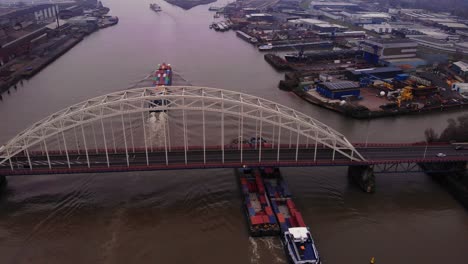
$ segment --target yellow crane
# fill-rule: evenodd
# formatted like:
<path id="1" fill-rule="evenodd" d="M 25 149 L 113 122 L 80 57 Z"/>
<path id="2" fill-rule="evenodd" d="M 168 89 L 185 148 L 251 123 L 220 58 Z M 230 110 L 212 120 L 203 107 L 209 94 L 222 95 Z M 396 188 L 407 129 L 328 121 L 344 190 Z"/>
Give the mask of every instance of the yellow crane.
<path id="1" fill-rule="evenodd" d="M 400 94 L 397 100 L 398 104 L 398 108 L 399 107 L 401 106 L 401 102 L 406 101 L 412 100 L 413 99 L 412 88 L 413 87 L 407 86 L 405 87 L 404 87 L 400 93 Z"/>

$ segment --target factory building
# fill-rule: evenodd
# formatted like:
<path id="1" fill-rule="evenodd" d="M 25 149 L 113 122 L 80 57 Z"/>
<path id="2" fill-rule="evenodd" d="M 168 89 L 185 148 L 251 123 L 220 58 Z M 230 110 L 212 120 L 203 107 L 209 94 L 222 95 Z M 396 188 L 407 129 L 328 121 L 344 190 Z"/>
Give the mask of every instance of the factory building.
<path id="1" fill-rule="evenodd" d="M 333 99 L 339 100 L 344 99 L 347 97 L 360 97 L 360 89 L 358 84 L 354 82 L 348 81 L 340 81 L 338 82 L 325 82 L 317 84 L 316 91 L 323 96 L 328 98 Z"/>
<path id="2" fill-rule="evenodd" d="M 348 28 L 343 26 L 335 24 L 332 24 L 328 22 L 316 19 L 306 18 L 302 19 L 290 20 L 289 23 L 299 28 L 303 28 L 320 32 L 342 32 L 346 30 Z"/>
<path id="3" fill-rule="evenodd" d="M 418 43 L 410 40 L 404 39 L 372 39 L 368 40 L 361 41 L 360 47 L 364 54 L 364 57 L 368 62 L 376 64 L 381 60 L 401 59 L 406 58 L 415 58 L 417 50 Z"/>

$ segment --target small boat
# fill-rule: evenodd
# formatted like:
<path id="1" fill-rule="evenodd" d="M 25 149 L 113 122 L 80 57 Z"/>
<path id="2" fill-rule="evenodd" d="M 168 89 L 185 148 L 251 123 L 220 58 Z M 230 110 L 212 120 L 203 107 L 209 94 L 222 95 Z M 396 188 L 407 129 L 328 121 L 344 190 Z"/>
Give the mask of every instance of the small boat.
<path id="1" fill-rule="evenodd" d="M 208 10 L 211 11 L 218 11 L 222 8 L 214 6 L 210 6 Z"/>
<path id="2" fill-rule="evenodd" d="M 214 16 L 214 18 L 219 18 L 220 16 L 217 12 Z"/>
<path id="3" fill-rule="evenodd" d="M 224 22 L 220 22 L 221 25 L 227 30 L 229 30 L 230 26 L 226 23 Z"/>
<path id="4" fill-rule="evenodd" d="M 271 43 L 267 43 L 269 44 L 261 45 L 257 48 L 261 51 L 264 51 L 273 49 L 273 45 Z"/>
<path id="5" fill-rule="evenodd" d="M 320 263 L 319 256 L 312 237 L 307 227 L 294 227 L 287 229 L 289 230 L 283 233 L 283 240 L 284 246 L 288 255 L 288 259 L 294 264 L 316 264 Z"/>
<path id="6" fill-rule="evenodd" d="M 156 3 L 152 3 L 151 5 L 150 3 L 150 9 L 151 9 L 156 12 L 162 11 L 161 7 L 157 4 Z"/>

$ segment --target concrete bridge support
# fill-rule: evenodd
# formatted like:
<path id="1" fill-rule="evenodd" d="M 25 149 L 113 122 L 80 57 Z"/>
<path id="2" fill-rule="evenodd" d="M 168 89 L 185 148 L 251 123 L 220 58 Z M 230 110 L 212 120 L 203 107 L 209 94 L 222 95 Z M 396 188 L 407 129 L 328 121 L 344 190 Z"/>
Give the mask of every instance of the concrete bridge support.
<path id="1" fill-rule="evenodd" d="M 365 192 L 369 193 L 373 193 L 375 190 L 375 177 L 374 172 L 372 167 L 367 165 L 361 165 L 357 166 L 349 166 L 348 169 L 348 176 L 351 181 L 352 181 Z"/>
<path id="2" fill-rule="evenodd" d="M 443 186 L 468 209 L 468 162 L 452 162 L 450 163 L 422 163 L 418 165 L 424 170 L 426 174 L 432 177 L 432 178 Z"/>
<path id="3" fill-rule="evenodd" d="M 7 182 L 6 177 L 2 175 L 0 175 L 0 195 L 2 194 L 4 189 L 5 189 Z"/>

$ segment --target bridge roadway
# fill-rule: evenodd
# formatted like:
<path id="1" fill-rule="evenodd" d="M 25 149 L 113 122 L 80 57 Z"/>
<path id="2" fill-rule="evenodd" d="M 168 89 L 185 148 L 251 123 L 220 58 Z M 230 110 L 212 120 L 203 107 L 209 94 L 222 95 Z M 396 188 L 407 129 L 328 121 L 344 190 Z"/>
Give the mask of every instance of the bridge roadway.
<path id="1" fill-rule="evenodd" d="M 394 144 L 370 145 L 356 144 L 356 150 L 367 160 L 363 161 L 352 161 L 337 152 L 333 161 L 333 149 L 319 148 L 315 157 L 314 149 L 301 146 L 298 150 L 298 158 L 296 162 L 296 147 L 287 148 L 281 147 L 278 161 L 278 148 L 262 148 L 260 160 L 259 157 L 259 149 L 250 148 L 242 150 L 242 162 L 241 153 L 237 148 L 225 148 L 223 161 L 222 149 L 218 147 L 207 148 L 205 163 L 203 148 L 189 149 L 186 156 L 183 147 L 167 152 L 167 166 L 166 162 L 166 151 L 159 149 L 152 152 L 148 151 L 148 160 L 144 149 L 129 150 L 128 157 L 128 165 L 125 150 L 114 151 L 109 149 L 109 167 L 107 163 L 107 157 L 102 149 L 97 155 L 95 150 L 89 150 L 88 154 L 89 160 L 89 167 L 85 152 L 69 154 L 70 164 L 69 169 L 66 155 L 50 152 L 49 154 L 51 169 L 46 155 L 35 153 L 30 154 L 32 169 L 30 169 L 28 160 L 26 156 L 19 156 L 12 158 L 12 165 L 8 161 L 0 166 L 0 175 L 18 175 L 64 173 L 107 172 L 120 171 L 158 170 L 171 169 L 189 169 L 239 167 L 243 165 L 252 166 L 336 166 L 363 165 L 434 162 L 445 162 L 468 161 L 468 149 L 455 150 L 454 146 L 449 144 L 436 145 Z M 437 157 L 437 153 L 444 153 L 446 157 Z"/>

